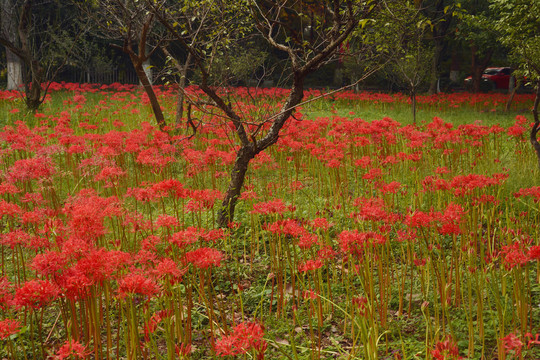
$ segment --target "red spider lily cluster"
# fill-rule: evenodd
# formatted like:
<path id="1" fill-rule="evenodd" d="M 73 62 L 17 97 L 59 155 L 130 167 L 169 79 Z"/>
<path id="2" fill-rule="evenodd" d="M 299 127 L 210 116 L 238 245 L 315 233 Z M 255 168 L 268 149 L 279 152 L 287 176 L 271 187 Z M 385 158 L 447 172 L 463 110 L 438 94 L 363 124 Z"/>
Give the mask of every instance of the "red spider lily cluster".
<path id="1" fill-rule="evenodd" d="M 242 354 L 254 349 L 257 354 L 257 359 L 264 359 L 264 353 L 267 347 L 267 342 L 263 339 L 264 333 L 264 329 L 260 324 L 254 323 L 243 322 L 234 327 L 229 334 L 224 336 L 216 342 L 216 353 L 221 356 L 233 355 L 231 356 Z"/>
<path id="2" fill-rule="evenodd" d="M 167 133 L 152 126 L 146 98 L 136 87 L 117 84 L 111 86 L 51 84 L 52 95 L 42 113 L 30 114 L 14 111 L 18 94 L 2 91 L 0 100 L 9 113 L 9 122 L 0 131 L 0 247 L 2 259 L 0 282 L 0 357 L 25 352 L 20 358 L 43 358 L 47 352 L 59 358 L 152 358 L 165 351 L 168 358 L 198 356 L 236 356 L 247 353 L 262 359 L 280 345 L 270 339 L 287 337 L 292 344 L 296 334 L 315 357 L 323 358 L 327 329 L 340 334 L 335 346 L 355 357 L 376 358 L 384 351 L 378 342 L 387 340 L 388 351 L 402 351 L 400 320 L 413 319 L 426 337 L 415 344 L 425 358 L 452 359 L 478 355 L 478 344 L 490 344 L 501 358 L 507 352 L 537 354 L 540 311 L 536 288 L 539 280 L 540 240 L 539 188 L 528 175 L 536 161 L 525 139 L 531 120 L 520 115 L 508 126 L 481 123 L 454 125 L 438 117 L 420 125 L 404 125 L 390 118 L 371 121 L 334 115 L 310 119 L 299 112 L 286 124 L 277 144 L 254 158 L 233 223 L 226 229 L 215 229 L 215 221 L 237 151 L 232 124 L 215 114 L 198 113 L 201 120 L 196 137 L 182 126 Z M 281 107 L 288 90 L 236 88 L 233 104 L 253 122 Z M 506 100 L 498 96 L 456 94 L 419 97 L 420 106 L 434 108 L 494 109 Z M 345 93 L 333 95 L 334 106 L 390 106 L 408 103 L 403 94 Z M 166 110 L 172 116 L 175 87 L 156 88 Z M 517 105 L 532 101 L 530 95 L 517 95 Z M 282 321 L 287 325 L 270 329 L 266 321 Z M 190 96 L 203 96 L 199 89 L 191 87 L 186 90 Z M 53 105 L 58 96 L 63 109 L 56 111 Z M 455 329 L 458 321 L 469 323 L 465 329 Z M 468 347 L 453 339 L 471 339 Z M 320 95 L 320 91 L 309 91 L 308 98 Z"/>

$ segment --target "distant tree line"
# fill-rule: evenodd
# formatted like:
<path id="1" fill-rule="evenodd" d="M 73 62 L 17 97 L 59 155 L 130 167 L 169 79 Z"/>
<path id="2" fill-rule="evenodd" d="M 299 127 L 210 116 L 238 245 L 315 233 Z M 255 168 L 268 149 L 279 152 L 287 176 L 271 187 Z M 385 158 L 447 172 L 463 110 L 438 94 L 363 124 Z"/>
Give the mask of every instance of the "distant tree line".
<path id="1" fill-rule="evenodd" d="M 317 72 L 305 78 L 309 87 L 337 87 L 355 82 L 368 63 L 375 61 L 386 64 L 369 79 L 363 82 L 362 87 L 393 91 L 434 92 L 462 88 L 464 76 L 473 75 L 472 90 L 482 91 L 481 73 L 489 66 L 518 66 L 509 55 L 509 46 L 501 40 L 501 30 L 494 25 L 501 18 L 500 0 L 386 0 L 359 27 L 369 26 L 370 31 L 359 36 L 354 33 L 340 48 L 341 55 L 320 67 Z M 1 0 L 1 24 L 0 41 L 2 45 L 0 82 L 8 89 L 14 89 L 24 84 L 49 80 L 83 82 L 96 81 L 138 82 L 135 67 L 126 51 L 130 45 L 133 51 L 139 51 L 137 37 L 142 29 L 144 13 L 150 6 L 176 12 L 183 20 L 184 31 L 198 31 L 197 36 L 204 37 L 221 25 L 213 24 L 194 30 L 201 18 L 181 16 L 183 9 L 211 8 L 213 1 L 133 1 L 102 0 L 91 2 L 74 0 L 70 1 Z M 283 69 L 290 66 L 282 52 L 270 46 L 259 34 L 254 26 L 248 27 L 239 20 L 236 26 L 242 26 L 243 39 L 229 39 L 212 69 L 212 80 L 232 85 L 291 85 L 291 79 L 282 79 Z M 150 56 L 145 61 L 145 68 L 152 68 L 152 82 L 159 84 L 179 80 L 179 68 L 171 62 L 171 55 L 184 62 L 188 53 L 154 16 L 144 46 L 152 48 Z M 317 1 L 291 1 L 308 9 L 305 21 L 297 31 L 310 36 L 313 26 L 308 19 L 317 15 Z M 281 21 L 300 22 L 292 13 L 283 10 Z M 197 72 L 189 69 L 186 73 L 188 82 L 198 82 Z M 35 90 L 28 100 L 36 106 L 39 101 Z M 111 76 L 96 76 L 100 71 Z M 269 1 L 252 1 L 263 5 Z M 248 10 L 250 4 L 242 3 Z"/>

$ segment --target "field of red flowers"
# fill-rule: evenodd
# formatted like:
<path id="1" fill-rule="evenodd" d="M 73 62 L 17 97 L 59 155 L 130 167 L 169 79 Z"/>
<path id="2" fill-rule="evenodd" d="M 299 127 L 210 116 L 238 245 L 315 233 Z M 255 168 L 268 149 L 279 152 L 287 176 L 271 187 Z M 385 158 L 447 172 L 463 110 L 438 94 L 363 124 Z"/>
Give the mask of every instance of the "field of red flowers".
<path id="1" fill-rule="evenodd" d="M 145 96 L 136 86 L 52 84 L 50 96 L 39 113 L 27 114 L 17 92 L 0 92 L 0 227 L 0 359 L 321 359 L 540 359 L 540 174 L 528 136 L 532 117 L 516 110 L 530 108 L 533 95 L 517 95 L 508 122 L 496 125 L 490 116 L 504 109 L 506 95 L 451 94 L 419 97 L 420 109 L 440 115 L 415 125 L 392 120 L 390 113 L 397 107 L 407 108 L 408 98 L 401 94 L 341 93 L 305 104 L 288 122 L 277 144 L 252 160 L 234 221 L 225 229 L 215 228 L 216 218 L 238 147 L 230 124 L 219 114 L 200 110 L 190 113 L 194 127 L 183 124 L 174 129 L 175 88 L 162 88 L 159 93 L 171 130 L 163 133 L 155 125 Z M 280 107 L 286 89 L 223 89 L 239 111 L 252 117 L 251 131 L 260 131 L 257 119 Z M 445 121 L 445 114 L 470 114 L 478 120 L 456 124 Z M 369 108 L 390 114 L 371 121 L 360 119 Z M 200 96 L 197 88 L 189 88 L 188 96 Z M 310 90 L 307 101 L 322 93 Z"/>

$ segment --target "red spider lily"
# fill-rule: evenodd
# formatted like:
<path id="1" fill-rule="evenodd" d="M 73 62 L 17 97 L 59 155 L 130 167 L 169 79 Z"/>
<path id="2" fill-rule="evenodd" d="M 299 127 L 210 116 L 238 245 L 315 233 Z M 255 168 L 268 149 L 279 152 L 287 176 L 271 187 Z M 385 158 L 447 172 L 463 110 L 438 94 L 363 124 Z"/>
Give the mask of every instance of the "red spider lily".
<path id="1" fill-rule="evenodd" d="M 363 252 L 366 246 L 374 244 L 381 244 L 386 242 L 386 238 L 382 235 L 374 232 L 358 232 L 358 230 L 349 231 L 345 230 L 338 235 L 339 243 L 342 252 L 357 255 L 361 255 Z"/>
<path id="2" fill-rule="evenodd" d="M 463 208 L 459 205 L 453 203 L 449 203 L 443 213 L 438 214 L 438 220 L 440 221 L 441 225 L 438 230 L 440 234 L 460 234 L 461 232 L 460 225 L 463 221 L 463 217 L 466 213 Z"/>
<path id="3" fill-rule="evenodd" d="M 263 340 L 264 332 L 264 327 L 258 323 L 250 322 L 243 322 L 234 327 L 228 335 L 223 336 L 220 340 L 216 341 L 215 350 L 218 356 L 234 356 L 245 353 L 251 350 L 255 350 L 258 354 L 258 359 L 264 359 L 264 353 L 267 347 L 267 342 Z"/>
<path id="4" fill-rule="evenodd" d="M 179 268 L 177 263 L 172 260 L 168 258 L 164 258 L 156 263 L 155 270 L 154 268 L 153 272 L 158 278 L 162 278 L 168 276 L 172 282 L 181 282 L 183 275 L 187 272 L 187 268 L 181 269 Z"/>
<path id="5" fill-rule="evenodd" d="M 500 173 L 502 174 L 495 174 L 491 177 L 477 174 L 459 175 L 455 177 L 450 181 L 450 185 L 454 190 L 454 194 L 457 196 L 462 196 L 470 194 L 476 189 L 480 189 L 492 186 L 499 185 L 503 182 L 508 178 L 508 174 Z"/>
<path id="6" fill-rule="evenodd" d="M 532 333 L 526 333 L 525 336 L 529 339 L 527 343 L 527 347 L 529 348 L 533 345 L 540 345 L 540 333 L 536 333 L 534 336 Z"/>
<path id="7" fill-rule="evenodd" d="M 9 168 L 7 178 L 11 181 L 26 181 L 34 179 L 50 179 L 56 172 L 52 160 L 47 157 L 36 157 L 33 158 L 18 160 Z"/>
<path id="8" fill-rule="evenodd" d="M 201 238 L 204 240 L 208 242 L 212 242 L 214 243 L 219 240 L 224 239 L 227 235 L 223 229 L 216 229 L 208 230 L 202 229 Z"/>
<path id="9" fill-rule="evenodd" d="M 538 245 L 534 246 L 531 246 L 528 252 L 528 256 L 530 260 L 539 260 L 540 262 L 540 246 Z"/>
<path id="10" fill-rule="evenodd" d="M 146 321 L 143 327 L 145 342 L 151 341 L 150 340 L 149 336 L 154 333 L 158 326 L 161 321 L 165 318 L 172 316 L 173 312 L 172 310 L 162 310 L 153 314 L 147 322 Z"/>
<path id="11" fill-rule="evenodd" d="M 318 243 L 319 239 L 315 234 L 310 234 L 306 232 L 304 235 L 300 236 L 300 237 L 297 244 L 301 249 L 308 249 L 312 247 L 314 245 Z"/>
<path id="12" fill-rule="evenodd" d="M 46 280 L 31 280 L 22 284 L 16 291 L 13 303 L 17 308 L 25 307 L 35 309 L 44 307 L 60 296 L 60 290 L 56 285 Z"/>
<path id="13" fill-rule="evenodd" d="M 94 177 L 94 181 L 106 181 L 105 187 L 113 187 L 115 182 L 116 182 L 122 177 L 126 176 L 128 173 L 121 168 L 117 166 L 113 165 L 114 166 L 109 166 L 103 167 L 99 173 Z"/>
<path id="14" fill-rule="evenodd" d="M 414 253 L 414 257 L 413 262 L 415 265 L 415 266 L 420 267 L 425 266 L 427 262 L 427 259 L 423 258 L 418 258 L 416 253 Z"/>
<path id="15" fill-rule="evenodd" d="M 438 342 L 435 346 L 435 350 L 431 350 L 431 354 L 434 360 L 458 360 L 463 358 L 459 354 L 459 350 L 453 339 L 447 336 L 446 340 Z"/>
<path id="16" fill-rule="evenodd" d="M 384 175 L 381 169 L 379 168 L 372 168 L 367 173 L 362 176 L 362 179 L 369 180 L 374 180 L 383 176 Z"/>
<path id="17" fill-rule="evenodd" d="M 162 192 L 158 191 L 152 187 L 142 187 L 140 188 L 128 188 L 125 195 L 127 197 L 132 197 L 141 202 L 152 202 L 157 201 L 163 197 L 167 195 Z"/>
<path id="18" fill-rule="evenodd" d="M 106 198 L 101 197 L 96 195 L 94 190 L 81 190 L 78 195 L 69 199 L 64 208 L 64 212 L 69 218 L 69 230 L 73 235 L 82 239 L 94 239 L 106 234 L 106 229 L 104 225 L 104 219 L 107 217 L 112 217 L 120 215 L 121 211 L 119 200 L 114 196 Z"/>
<path id="19" fill-rule="evenodd" d="M 355 305 L 358 309 L 359 315 L 362 316 L 366 316 L 366 315 L 368 300 L 366 297 L 359 296 L 357 297 L 353 297 L 352 300 L 353 305 Z"/>
<path id="20" fill-rule="evenodd" d="M 536 187 L 527 188 L 525 189 L 521 189 L 516 193 L 514 195 L 516 198 L 524 196 L 529 196 L 533 197 L 534 202 L 539 202 L 540 200 L 540 186 L 536 186 Z"/>
<path id="21" fill-rule="evenodd" d="M 132 259 L 130 254 L 121 251 L 101 249 L 89 249 L 77 258 L 77 263 L 71 268 L 71 272 L 67 276 L 79 276 L 83 274 L 85 278 L 89 280 L 91 284 L 100 284 L 104 281 L 112 278 L 120 270 L 131 264 Z"/>
<path id="22" fill-rule="evenodd" d="M 321 229 L 325 231 L 326 231 L 331 227 L 334 225 L 334 224 L 330 222 L 325 218 L 316 218 L 312 220 L 311 219 L 310 224 L 311 226 L 316 229 Z"/>
<path id="23" fill-rule="evenodd" d="M 13 249 L 17 246 L 26 246 L 30 241 L 31 235 L 24 231 L 19 229 L 17 230 L 11 231 L 0 236 L 0 245 L 7 246 Z"/>
<path id="24" fill-rule="evenodd" d="M 136 159 L 137 162 L 143 165 L 147 165 L 151 168 L 153 172 L 159 172 L 167 165 L 175 161 L 173 157 L 169 156 L 166 156 L 161 153 L 159 149 L 155 148 L 149 148 L 140 151 Z"/>
<path id="25" fill-rule="evenodd" d="M 434 222 L 436 221 L 437 215 L 436 213 L 432 211 L 428 213 L 417 210 L 413 212 L 406 215 L 404 222 L 404 224 L 412 228 L 416 228 L 427 227 L 433 226 Z"/>
<path id="26" fill-rule="evenodd" d="M 129 274 L 118 280 L 118 298 L 124 298 L 131 295 L 142 295 L 150 298 L 154 296 L 160 292 L 160 289 L 157 283 L 152 279 L 145 276 L 141 274 L 133 273 L 135 274 Z"/>
<path id="27" fill-rule="evenodd" d="M 166 197 L 168 192 L 177 198 L 187 198 L 189 194 L 189 190 L 185 189 L 182 183 L 176 179 L 168 179 L 152 185 L 153 190 L 157 193 L 165 193 L 161 196 Z"/>
<path id="28" fill-rule="evenodd" d="M 12 195 L 20 192 L 21 190 L 19 189 L 13 184 L 9 182 L 3 182 L 1 183 L 0 184 L 0 195 L 6 194 L 10 194 Z"/>
<path id="29" fill-rule="evenodd" d="M 186 253 L 184 256 L 183 261 L 185 263 L 189 263 L 193 264 L 196 268 L 203 269 L 209 268 L 213 266 L 218 267 L 221 265 L 221 261 L 223 258 L 223 254 L 219 251 L 215 249 L 203 247 Z"/>
<path id="30" fill-rule="evenodd" d="M 179 248 L 183 248 L 196 242 L 201 239 L 203 231 L 200 229 L 193 227 L 189 227 L 186 229 L 175 233 L 169 238 L 169 242 L 179 247 Z"/>
<path id="31" fill-rule="evenodd" d="M 223 195 L 221 191 L 210 189 L 206 189 L 202 190 L 191 190 L 188 196 L 192 199 L 186 204 L 186 211 L 191 212 L 205 211 L 213 208 L 216 200 L 221 199 Z"/>
<path id="32" fill-rule="evenodd" d="M 505 257 L 503 257 L 505 268 L 508 270 L 513 268 L 517 266 L 523 266 L 529 261 L 529 257 L 525 253 L 522 245 L 519 241 L 507 246 L 502 246 L 501 254 Z"/>
<path id="33" fill-rule="evenodd" d="M 177 345 L 175 343 L 175 353 L 181 358 L 188 357 L 192 350 L 191 344 L 181 343 L 183 344 Z"/>
<path id="34" fill-rule="evenodd" d="M 357 198 L 353 204 L 359 208 L 359 213 L 353 213 L 351 217 L 357 218 L 362 220 L 375 221 L 386 221 L 390 218 L 394 218 L 386 211 L 385 207 L 384 200 L 380 198 Z"/>
<path id="35" fill-rule="evenodd" d="M 377 189 L 382 193 L 385 194 L 387 193 L 396 194 L 398 190 L 402 187 L 402 184 L 396 181 L 393 181 L 389 183 L 379 182 L 381 183 L 376 184 Z"/>
<path id="36" fill-rule="evenodd" d="M 9 148 L 13 150 L 19 150 L 34 151 L 42 147 L 46 140 L 44 137 L 31 129 L 22 121 L 16 121 L 15 123 L 16 127 L 8 126 L 4 127 L 0 133 L 0 139 L 8 144 Z"/>
<path id="37" fill-rule="evenodd" d="M 165 227 L 171 229 L 169 228 L 177 227 L 180 225 L 177 218 L 173 216 L 163 214 L 159 216 L 158 217 L 155 222 L 155 226 L 159 228 L 160 227 Z"/>
<path id="38" fill-rule="evenodd" d="M 528 129 L 524 126 L 528 121 L 524 116 L 518 115 L 516 117 L 516 122 L 512 126 L 507 129 L 507 134 L 511 136 L 516 138 L 523 139 L 523 135 L 527 130 Z"/>
<path id="39" fill-rule="evenodd" d="M 67 340 L 60 348 L 57 352 L 54 358 L 59 360 L 68 359 L 85 359 L 93 352 L 86 349 L 86 347 L 77 341 L 73 340 Z"/>
<path id="40" fill-rule="evenodd" d="M 6 216 L 13 217 L 20 214 L 23 210 L 16 204 L 8 202 L 2 199 L 0 199 L 0 217 Z"/>
<path id="41" fill-rule="evenodd" d="M 306 229 L 298 222 L 292 219 L 287 219 L 285 220 L 279 220 L 273 223 L 266 225 L 266 229 L 275 234 L 288 235 L 297 238 L 303 236 L 307 233 Z"/>
<path id="42" fill-rule="evenodd" d="M 266 202 L 258 203 L 253 205 L 253 210 L 250 212 L 253 214 L 263 214 L 267 215 L 270 214 L 282 214 L 288 211 L 290 211 L 289 207 L 285 205 L 281 199 L 277 199 Z"/>
<path id="43" fill-rule="evenodd" d="M 506 354 L 507 352 L 513 351 L 518 356 L 520 356 L 524 344 L 515 334 L 511 333 L 505 337 L 501 339 L 503 342 Z"/>
<path id="44" fill-rule="evenodd" d="M 0 340 L 6 339 L 10 336 L 19 332 L 21 328 L 21 324 L 19 321 L 11 319 L 3 319 L 5 320 L 0 320 Z"/>
<path id="45" fill-rule="evenodd" d="M 316 270 L 322 267 L 323 265 L 322 261 L 319 259 L 315 260 L 308 260 L 298 265 L 298 271 L 301 272 L 306 272 Z"/>
<path id="46" fill-rule="evenodd" d="M 422 180 L 422 185 L 424 193 L 425 192 L 431 192 L 439 190 L 448 190 L 450 189 L 450 185 L 445 179 L 434 177 L 436 176 L 428 176 Z"/>
<path id="47" fill-rule="evenodd" d="M 11 290 L 12 290 L 12 285 L 7 278 L 3 277 L 0 277 L 0 309 L 1 309 L 5 310 L 11 306 L 13 297 Z"/>
<path id="48" fill-rule="evenodd" d="M 410 241 L 414 242 L 416 240 L 417 236 L 416 230 L 414 229 L 409 229 L 407 230 L 397 230 L 397 236 L 398 234 L 397 241 L 400 242 L 406 241 Z"/>
<path id="49" fill-rule="evenodd" d="M 312 289 L 310 289 L 302 292 L 302 298 L 305 299 L 315 300 L 316 299 L 319 297 L 319 294 Z"/>
<path id="50" fill-rule="evenodd" d="M 65 254 L 54 251 L 48 251 L 36 255 L 32 261 L 31 266 L 36 272 L 44 277 L 48 277 L 53 278 L 57 275 L 60 275 L 65 268 L 67 261 Z"/>

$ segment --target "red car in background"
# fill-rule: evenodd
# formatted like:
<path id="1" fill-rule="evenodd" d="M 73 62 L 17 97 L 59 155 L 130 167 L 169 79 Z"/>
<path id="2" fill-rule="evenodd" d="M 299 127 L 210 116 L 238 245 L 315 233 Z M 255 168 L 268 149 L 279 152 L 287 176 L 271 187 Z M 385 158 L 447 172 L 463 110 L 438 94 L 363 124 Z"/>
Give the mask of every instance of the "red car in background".
<path id="1" fill-rule="evenodd" d="M 490 85 L 489 87 L 496 89 L 508 89 L 509 87 L 510 79 L 512 75 L 513 69 L 506 67 L 494 67 L 492 68 L 487 68 L 482 75 L 482 80 Z M 470 76 L 464 80 L 466 87 L 472 87 L 472 77 Z"/>

